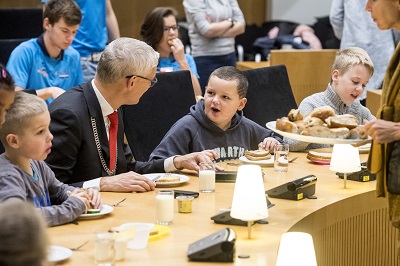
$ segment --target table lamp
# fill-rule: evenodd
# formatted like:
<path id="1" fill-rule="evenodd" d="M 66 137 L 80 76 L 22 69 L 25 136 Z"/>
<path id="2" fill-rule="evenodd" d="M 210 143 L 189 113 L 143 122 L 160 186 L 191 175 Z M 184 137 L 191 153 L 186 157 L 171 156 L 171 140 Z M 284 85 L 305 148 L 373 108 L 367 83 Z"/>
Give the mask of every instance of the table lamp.
<path id="1" fill-rule="evenodd" d="M 291 265 L 302 266 L 317 266 L 316 258 L 314 248 L 312 236 L 309 234 L 301 232 L 290 232 L 282 234 L 278 253 L 276 266 L 287 266 Z"/>
<path id="2" fill-rule="evenodd" d="M 238 167 L 238 170 L 231 210 L 231 217 L 248 222 L 248 238 L 251 239 L 251 227 L 254 221 L 267 218 L 268 216 L 268 209 L 264 187 L 261 167 L 257 165 L 243 165 Z"/>
<path id="3" fill-rule="evenodd" d="M 350 173 L 356 172 L 361 170 L 359 152 L 357 148 L 349 144 L 334 144 L 330 165 L 330 170 L 342 173 L 344 174 L 344 188 L 346 188 L 347 174 Z"/>

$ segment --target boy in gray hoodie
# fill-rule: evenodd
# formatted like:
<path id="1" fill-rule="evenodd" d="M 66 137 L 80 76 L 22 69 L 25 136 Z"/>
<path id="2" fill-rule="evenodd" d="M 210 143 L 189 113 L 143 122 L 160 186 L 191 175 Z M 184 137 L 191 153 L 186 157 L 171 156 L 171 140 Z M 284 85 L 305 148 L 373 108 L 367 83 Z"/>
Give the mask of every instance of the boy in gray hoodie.
<path id="1" fill-rule="evenodd" d="M 243 110 L 247 101 L 246 97 L 248 86 L 248 81 L 245 75 L 234 67 L 227 66 L 216 69 L 211 75 L 203 98 L 190 108 L 190 113 L 176 122 L 150 156 L 150 160 L 164 158 L 175 155 L 182 155 L 194 152 L 199 152 L 205 150 L 214 150 L 218 156 L 218 161 L 237 159 L 243 155 L 245 150 L 253 150 L 258 149 L 258 145 L 261 141 L 262 148 L 273 153 L 274 146 L 282 140 L 270 130 L 259 125 L 243 116 Z"/>

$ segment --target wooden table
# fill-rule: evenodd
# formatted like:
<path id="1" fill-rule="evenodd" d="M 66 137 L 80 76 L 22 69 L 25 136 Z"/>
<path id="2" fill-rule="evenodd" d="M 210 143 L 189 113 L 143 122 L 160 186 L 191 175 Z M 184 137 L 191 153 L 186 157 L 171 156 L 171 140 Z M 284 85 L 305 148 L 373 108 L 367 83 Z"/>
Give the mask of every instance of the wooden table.
<path id="1" fill-rule="evenodd" d="M 240 61 L 238 62 L 237 63 L 237 69 L 241 70 L 241 71 L 253 69 L 258 68 L 266 67 L 270 66 L 270 63 L 267 61 L 258 62 L 252 61 Z"/>
<path id="2" fill-rule="evenodd" d="M 237 233 L 236 248 L 236 254 L 248 254 L 251 258 L 244 259 L 236 258 L 235 262 L 228 265 L 275 265 L 280 238 L 282 234 L 297 227 L 316 235 L 337 219 L 339 223 L 349 215 L 355 214 L 370 206 L 380 205 L 376 208 L 385 208 L 386 200 L 377 200 L 374 195 L 375 181 L 365 183 L 352 181 L 347 182 L 347 189 L 343 189 L 343 180 L 339 179 L 327 166 L 312 164 L 306 158 L 306 153 L 292 153 L 292 156 L 300 156 L 297 160 L 289 165 L 289 171 L 285 173 L 275 173 L 272 167 L 263 167 L 265 190 L 310 174 L 315 174 L 318 179 L 316 186 L 316 195 L 318 199 L 306 199 L 297 201 L 269 198 L 276 205 L 269 209 L 269 224 L 255 224 L 252 229 L 252 239 L 247 239 L 247 227 L 216 224 L 209 218 L 217 213 L 222 208 L 231 207 L 235 183 L 216 183 L 216 193 L 210 194 L 202 194 L 193 201 L 193 212 L 188 214 L 178 213 L 176 202 L 174 219 L 169 235 L 156 241 L 149 242 L 147 248 L 142 250 L 128 250 L 126 260 L 116 265 L 205 265 L 197 262 L 190 262 L 187 258 L 188 245 L 221 229 L 227 227 L 233 228 Z M 79 221 L 79 225 L 69 224 L 48 229 L 51 244 L 69 247 L 77 246 L 89 239 L 92 240 L 79 251 L 75 251 L 72 257 L 63 264 L 68 265 L 93 265 L 93 235 L 96 230 L 109 228 L 128 222 L 155 222 L 155 192 L 139 193 L 112 193 L 102 192 L 103 202 L 112 204 L 126 197 L 127 199 L 110 214 L 100 219 Z M 190 181 L 175 189 L 198 191 L 198 181 L 196 176 L 190 174 Z M 339 205 L 345 210 L 330 213 L 329 208 L 350 199 L 354 199 L 348 206 Z M 357 204 L 356 195 L 367 195 L 371 202 Z M 232 166 L 222 163 L 226 170 L 236 170 L 238 166 Z M 317 254 L 319 260 L 324 259 L 329 254 Z M 324 245 L 318 241 L 313 240 L 317 251 L 319 245 Z M 366 161 L 367 155 L 361 154 L 361 162 Z M 345 262 L 334 265 L 358 265 Z M 207 263 L 206 265 L 222 265 L 218 263 Z M 392 264 L 375 264 L 379 265 L 394 265 Z M 314 227 L 319 232 L 314 232 Z"/>

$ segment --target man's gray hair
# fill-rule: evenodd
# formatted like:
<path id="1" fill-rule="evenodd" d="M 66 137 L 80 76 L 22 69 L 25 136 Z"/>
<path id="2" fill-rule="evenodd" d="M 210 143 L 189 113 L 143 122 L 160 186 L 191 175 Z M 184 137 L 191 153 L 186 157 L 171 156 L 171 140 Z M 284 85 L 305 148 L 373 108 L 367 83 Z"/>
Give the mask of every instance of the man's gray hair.
<path id="1" fill-rule="evenodd" d="M 158 65 L 159 55 L 154 49 L 144 42 L 131 38 L 118 38 L 107 45 L 99 61 L 95 77 L 98 80 L 102 83 L 109 84 L 115 83 L 118 80 L 130 75 L 135 75 L 146 76 Z"/>

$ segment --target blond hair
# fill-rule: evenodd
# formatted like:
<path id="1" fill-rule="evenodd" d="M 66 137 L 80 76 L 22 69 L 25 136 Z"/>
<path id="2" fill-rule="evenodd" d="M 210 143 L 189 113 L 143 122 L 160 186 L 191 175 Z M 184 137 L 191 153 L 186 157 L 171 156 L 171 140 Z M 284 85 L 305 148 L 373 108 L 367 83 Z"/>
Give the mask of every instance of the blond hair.
<path id="1" fill-rule="evenodd" d="M 47 106 L 44 100 L 35 95 L 23 92 L 24 91 L 19 91 L 15 93 L 15 97 L 14 102 L 8 110 L 5 119 L 5 121 L 0 131 L 0 138 L 4 145 L 6 145 L 6 136 L 9 134 L 23 134 L 23 129 L 30 125 L 31 118 L 41 114 L 48 110 Z"/>
<path id="2" fill-rule="evenodd" d="M 47 246 L 48 242 L 46 232 L 46 225 L 38 210 L 34 208 L 32 204 L 23 201 L 20 199 L 12 198 L 0 203 L 0 225 L 0 237 L 1 241 L 0 250 L 0 265 L 9 266 L 13 265 L 24 266 L 40 266 L 46 261 L 47 253 Z"/>
<path id="3" fill-rule="evenodd" d="M 337 52 L 336 56 L 335 61 L 332 67 L 332 72 L 337 69 L 340 73 L 341 76 L 348 70 L 352 67 L 356 65 L 362 65 L 366 67 L 369 71 L 371 76 L 372 76 L 374 72 L 374 68 L 373 63 L 370 57 L 367 52 L 363 49 L 358 47 L 350 47 Z"/>

